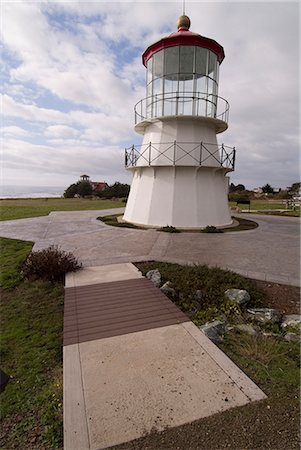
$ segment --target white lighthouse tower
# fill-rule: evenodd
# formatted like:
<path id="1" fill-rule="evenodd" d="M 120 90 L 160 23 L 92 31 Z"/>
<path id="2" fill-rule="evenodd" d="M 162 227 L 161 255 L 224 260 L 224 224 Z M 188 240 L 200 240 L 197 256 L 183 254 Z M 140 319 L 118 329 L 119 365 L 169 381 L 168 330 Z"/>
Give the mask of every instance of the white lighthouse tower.
<path id="1" fill-rule="evenodd" d="M 178 31 L 149 46 L 142 55 L 143 63 L 147 70 L 146 95 L 135 107 L 135 130 L 144 136 L 142 145 L 136 146 L 126 149 L 125 158 L 126 167 L 133 172 L 131 189 L 124 216 L 124 221 L 149 227 L 171 226 L 190 229 L 207 227 L 207 225 L 224 226 L 232 223 L 228 205 L 228 180 L 227 173 L 234 170 L 235 156 L 235 149 L 218 144 L 216 135 L 226 130 L 228 126 L 229 103 L 218 95 L 218 81 L 219 67 L 224 58 L 224 49 L 215 41 L 190 31 L 190 19 L 184 15 L 178 19 Z"/>

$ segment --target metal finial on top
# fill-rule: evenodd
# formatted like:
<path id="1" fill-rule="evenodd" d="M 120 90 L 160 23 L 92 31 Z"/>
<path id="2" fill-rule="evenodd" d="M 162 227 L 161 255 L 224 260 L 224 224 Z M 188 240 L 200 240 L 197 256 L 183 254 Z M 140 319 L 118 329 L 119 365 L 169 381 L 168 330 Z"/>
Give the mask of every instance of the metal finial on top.
<path id="1" fill-rule="evenodd" d="M 180 16 L 177 22 L 177 26 L 178 30 L 181 29 L 185 29 L 189 30 L 191 24 L 190 20 L 188 16 L 183 14 L 184 15 Z"/>

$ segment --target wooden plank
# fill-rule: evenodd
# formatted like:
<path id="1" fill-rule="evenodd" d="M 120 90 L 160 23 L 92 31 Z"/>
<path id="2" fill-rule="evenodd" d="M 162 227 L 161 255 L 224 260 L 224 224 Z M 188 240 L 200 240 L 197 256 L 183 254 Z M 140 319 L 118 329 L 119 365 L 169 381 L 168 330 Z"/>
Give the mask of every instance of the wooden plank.
<path id="1" fill-rule="evenodd" d="M 141 278 L 115 282 L 68 288 L 65 291 L 64 334 L 64 346 L 80 342 L 129 333 L 184 322 L 189 320 L 185 314 L 178 309 L 176 305 L 148 280 Z"/>

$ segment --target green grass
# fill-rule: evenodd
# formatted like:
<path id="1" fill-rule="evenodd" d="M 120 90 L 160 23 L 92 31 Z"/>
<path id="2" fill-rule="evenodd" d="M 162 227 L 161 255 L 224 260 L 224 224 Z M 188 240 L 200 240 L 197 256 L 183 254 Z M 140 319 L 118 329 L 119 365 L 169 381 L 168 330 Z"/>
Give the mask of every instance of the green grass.
<path id="1" fill-rule="evenodd" d="M 296 207 L 295 211 L 291 209 L 286 209 L 286 204 L 281 201 L 271 200 L 251 200 L 250 209 L 258 211 L 260 213 L 267 213 L 267 210 L 275 211 L 276 210 L 287 210 L 283 213 L 277 213 L 277 214 L 286 216 L 290 216 L 299 217 L 300 215 L 300 207 Z M 234 207 L 238 206 L 241 209 L 245 211 L 249 211 L 249 205 L 239 204 L 238 205 L 233 201 L 229 202 L 229 207 Z"/>
<path id="2" fill-rule="evenodd" d="M 32 448 L 47 449 L 57 449 L 62 448 L 62 340 L 63 318 L 63 285 L 39 281 L 31 282 L 23 281 L 19 274 L 20 263 L 24 260 L 31 247 L 31 243 L 6 239 L 1 239 L 3 282 L 2 286 L 0 312 L 1 322 L 1 341 L 0 345 L 1 369 L 11 377 L 6 389 L 1 395 L 1 426 L 0 447 L 7 450 Z"/>
<path id="3" fill-rule="evenodd" d="M 51 211 L 70 211 L 93 210 L 98 210 L 116 208 L 125 206 L 125 204 L 120 200 L 85 199 L 77 198 L 73 199 L 55 198 L 42 198 L 38 199 L 8 199 L 0 200 L 0 220 L 11 220 L 23 218 L 28 218 L 48 215 Z"/>
<path id="4" fill-rule="evenodd" d="M 22 278 L 20 271 L 21 266 L 23 262 L 32 249 L 33 243 L 17 240 L 12 239 L 0 238 L 0 287 L 8 289 L 17 286 L 21 282 Z"/>
<path id="5" fill-rule="evenodd" d="M 289 343 L 276 337 L 259 335 L 253 336 L 237 332 L 226 333 L 223 343 L 220 346 L 236 364 L 240 367 L 257 383 L 262 387 L 267 395 L 273 395 L 277 391 L 278 395 L 282 392 L 294 392 L 296 397 L 298 397 L 300 382 L 300 345 L 297 343 Z"/>
<path id="6" fill-rule="evenodd" d="M 251 200 L 250 209 L 262 210 L 271 209 L 286 209 L 286 205 L 280 201 L 276 201 L 272 200 L 271 201 L 267 200 Z M 249 209 L 249 205 L 241 204 L 239 202 L 238 206 L 243 209 Z M 231 201 L 228 205 L 236 207 L 236 202 Z"/>
<path id="7" fill-rule="evenodd" d="M 230 288 L 246 289 L 251 294 L 251 301 L 248 306 L 253 307 L 259 307 L 263 305 L 264 299 L 264 293 L 251 281 L 236 273 L 216 268 L 210 268 L 205 265 L 184 266 L 176 264 L 157 262 L 134 263 L 144 275 L 150 270 L 158 268 L 162 277 L 162 284 L 169 280 L 178 295 L 175 302 L 180 309 L 185 312 L 194 323 L 198 326 L 203 324 L 208 321 L 220 318 L 224 316 L 230 317 L 234 319 L 242 311 L 237 307 L 233 307 L 232 303 L 226 300 L 223 293 Z M 202 292 L 202 301 L 195 301 L 193 294 L 199 290 Z"/>

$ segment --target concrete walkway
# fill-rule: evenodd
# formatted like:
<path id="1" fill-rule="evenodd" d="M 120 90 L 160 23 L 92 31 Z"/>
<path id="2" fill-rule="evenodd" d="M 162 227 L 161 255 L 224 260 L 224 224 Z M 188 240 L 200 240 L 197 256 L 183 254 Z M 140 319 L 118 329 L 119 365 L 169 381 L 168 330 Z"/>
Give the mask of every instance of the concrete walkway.
<path id="1" fill-rule="evenodd" d="M 133 440 L 149 433 L 180 425 L 254 401 L 266 398 L 265 394 L 222 352 L 166 297 L 131 264 L 120 264 L 85 269 L 68 275 L 66 281 L 66 294 L 69 298 L 65 303 L 64 364 L 64 450 L 98 450 Z M 131 332 L 124 334 L 119 333 L 131 319 Z M 165 322 L 169 318 L 169 325 L 158 325 L 157 321 L 162 321 L 162 311 L 165 307 Z M 97 332 L 99 336 L 109 331 L 111 337 L 97 338 Z M 160 307 L 153 307 L 157 296 Z M 148 326 L 150 319 L 155 327 Z M 75 329 L 81 329 L 81 333 L 76 334 Z M 151 286 L 147 295 L 148 282 Z M 103 324 L 96 327 L 100 320 Z M 126 286 L 130 286 L 128 293 Z"/>
<path id="2" fill-rule="evenodd" d="M 45 248 L 52 244 L 58 245 L 64 250 L 73 252 L 85 266 L 95 266 L 125 262 L 132 262 L 144 260 L 156 260 L 183 263 L 199 263 L 233 270 L 246 276 L 257 279 L 294 285 L 300 285 L 300 219 L 292 217 L 268 216 L 243 214 L 243 218 L 249 218 L 257 221 L 259 226 L 256 230 L 218 234 L 185 233 L 175 234 L 164 233 L 153 230 L 140 230 L 110 227 L 97 220 L 98 216 L 118 213 L 122 214 L 124 208 L 101 211 L 63 212 L 54 212 L 46 217 L 0 222 L 0 236 L 35 241 L 34 250 Z"/>

